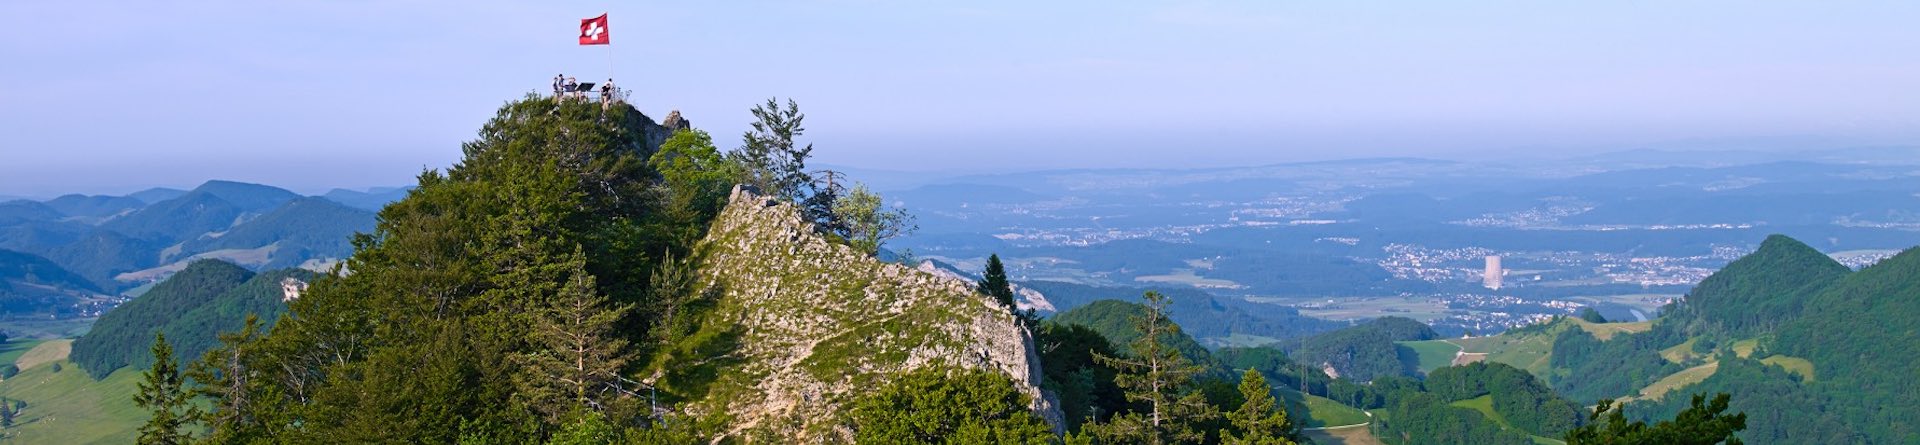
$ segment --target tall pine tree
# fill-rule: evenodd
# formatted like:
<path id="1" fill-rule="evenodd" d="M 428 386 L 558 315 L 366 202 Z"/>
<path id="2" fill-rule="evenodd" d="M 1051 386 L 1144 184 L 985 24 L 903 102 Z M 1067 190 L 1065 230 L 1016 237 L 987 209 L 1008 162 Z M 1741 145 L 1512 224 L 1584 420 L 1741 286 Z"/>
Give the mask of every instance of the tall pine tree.
<path id="1" fill-rule="evenodd" d="M 1159 292 L 1149 291 L 1144 294 L 1146 314 L 1132 319 L 1135 329 L 1142 335 L 1130 345 L 1136 355 L 1130 357 L 1096 356 L 1097 360 L 1121 371 L 1114 381 L 1124 392 L 1129 401 L 1145 405 L 1147 412 L 1132 412 L 1116 415 L 1107 423 L 1086 425 L 1083 429 L 1091 432 L 1104 443 L 1178 444 L 1199 443 L 1206 439 L 1206 433 L 1195 428 L 1196 424 L 1219 417 L 1218 409 L 1207 402 L 1203 393 L 1193 389 L 1193 377 L 1205 368 L 1194 364 L 1166 341 L 1179 333 L 1179 327 L 1166 316 L 1170 300 Z"/>
<path id="2" fill-rule="evenodd" d="M 258 421 L 253 405 L 257 399 L 259 371 L 254 367 L 260 331 L 260 320 L 253 314 L 247 314 L 241 331 L 219 334 L 220 346 L 206 352 L 204 358 L 188 365 L 186 376 L 198 384 L 191 392 L 193 396 L 211 401 L 211 410 L 203 412 L 199 419 L 209 427 L 210 433 L 204 442 L 210 444 L 239 444 L 270 437 L 271 433 L 265 430 L 266 424 Z"/>
<path id="3" fill-rule="evenodd" d="M 537 409 L 556 421 L 575 411 L 603 411 L 613 400 L 622 398 L 620 372 L 630 359 L 627 341 L 614 334 L 615 323 L 628 312 L 630 306 L 610 306 L 605 297 L 595 291 L 594 277 L 584 271 L 584 261 L 577 252 L 566 264 L 571 270 L 557 294 L 535 309 L 533 329 L 538 350 L 521 356 L 528 371 L 519 380 L 520 393 Z"/>
<path id="4" fill-rule="evenodd" d="M 978 291 L 991 297 L 1010 310 L 1014 308 L 1014 294 L 1003 264 L 996 254 L 992 254 L 988 259 L 983 275 L 983 279 L 978 283 Z"/>
<path id="5" fill-rule="evenodd" d="M 164 334 L 156 334 L 152 352 L 154 363 L 144 375 L 144 381 L 138 384 L 138 391 L 133 398 L 135 404 L 151 413 L 150 420 L 138 429 L 137 443 L 144 445 L 178 445 L 192 442 L 191 435 L 181 430 L 198 414 L 190 402 L 188 394 L 174 358 L 171 345 L 165 341 Z"/>
<path id="6" fill-rule="evenodd" d="M 1223 444 L 1236 445 L 1295 445 L 1297 436 L 1284 407 L 1277 404 L 1263 375 L 1249 368 L 1244 374 L 1238 388 L 1245 401 L 1238 410 L 1225 414 L 1232 426 L 1239 434 L 1235 435 L 1232 431 L 1223 431 L 1221 435 Z"/>

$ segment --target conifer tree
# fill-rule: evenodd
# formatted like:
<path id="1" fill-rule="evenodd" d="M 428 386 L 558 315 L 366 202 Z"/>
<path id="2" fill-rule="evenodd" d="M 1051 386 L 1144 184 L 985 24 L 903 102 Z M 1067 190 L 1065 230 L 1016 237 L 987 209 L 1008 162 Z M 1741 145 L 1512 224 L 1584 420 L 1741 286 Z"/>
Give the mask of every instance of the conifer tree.
<path id="1" fill-rule="evenodd" d="M 1146 405 L 1147 412 L 1132 412 L 1113 416 L 1109 422 L 1084 426 L 1104 443 L 1134 443 L 1155 444 L 1201 443 L 1207 434 L 1194 428 L 1195 424 L 1215 418 L 1219 415 L 1217 408 L 1207 403 L 1204 394 L 1191 388 L 1192 378 L 1205 368 L 1194 364 L 1165 340 L 1178 334 L 1180 328 L 1165 315 L 1171 300 L 1158 292 L 1149 291 L 1144 294 L 1146 315 L 1131 319 L 1141 336 L 1130 344 L 1135 354 L 1132 358 L 1096 355 L 1097 360 L 1121 371 L 1114 381 L 1125 393 L 1127 400 Z"/>
<path id="2" fill-rule="evenodd" d="M 1283 406 L 1278 406 L 1263 375 L 1249 368 L 1244 374 L 1238 388 L 1245 401 L 1236 411 L 1226 414 L 1232 425 L 1241 434 L 1235 435 L 1230 431 L 1221 431 L 1222 443 L 1237 445 L 1295 445 L 1295 432 Z"/>
<path id="3" fill-rule="evenodd" d="M 137 443 L 144 445 L 176 445 L 188 443 L 192 440 L 191 436 L 182 430 L 190 420 L 197 416 L 196 410 L 190 405 L 187 391 L 172 354 L 172 346 L 165 341 L 164 334 L 156 334 L 152 352 L 154 363 L 150 369 L 143 374 L 145 381 L 138 383 L 138 390 L 133 399 L 136 405 L 151 412 L 151 418 L 138 430 Z"/>
<path id="4" fill-rule="evenodd" d="M 1002 305 L 1010 309 L 1014 309 L 1014 294 L 1003 264 L 996 254 L 992 254 L 988 259 L 983 275 L 983 279 L 978 284 L 978 291 L 992 297 Z"/>
<path id="5" fill-rule="evenodd" d="M 213 408 L 203 413 L 198 420 L 209 426 L 210 435 L 205 442 L 212 444 L 245 443 L 268 436 L 254 416 L 258 370 L 254 369 L 255 351 L 260 333 L 260 322 L 255 314 L 247 314 L 240 332 L 219 334 L 220 346 L 207 352 L 202 359 L 188 365 L 186 376 L 198 384 L 190 391 L 193 396 L 210 400 Z"/>
<path id="6" fill-rule="evenodd" d="M 609 306 L 606 298 L 595 291 L 594 277 L 584 270 L 584 261 L 577 252 L 567 263 L 570 270 L 565 283 L 546 303 L 534 309 L 534 342 L 539 350 L 522 356 L 528 372 L 520 381 L 522 392 L 538 410 L 555 420 L 582 409 L 603 410 L 608 401 L 623 395 L 618 391 L 608 389 L 619 385 L 620 372 L 630 359 L 626 340 L 614 334 L 614 324 L 629 311 L 630 306 Z"/>

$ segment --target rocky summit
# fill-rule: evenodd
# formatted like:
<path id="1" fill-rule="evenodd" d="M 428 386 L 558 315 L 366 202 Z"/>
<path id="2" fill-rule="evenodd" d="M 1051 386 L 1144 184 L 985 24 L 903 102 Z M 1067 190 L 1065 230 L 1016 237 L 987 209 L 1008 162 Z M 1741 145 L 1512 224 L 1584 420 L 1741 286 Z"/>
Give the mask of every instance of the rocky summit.
<path id="1" fill-rule="evenodd" d="M 732 435 L 768 436 L 808 442 L 851 438 L 851 432 L 835 419 L 842 405 L 901 374 L 931 365 L 991 369 L 1005 374 L 1034 401 L 1030 408 L 1058 426 L 1061 415 L 1038 387 L 1042 369 L 1030 335 L 1007 310 L 974 291 L 970 283 L 880 261 L 818 235 L 794 205 L 763 198 L 747 187 L 737 187 L 699 247 L 698 279 L 706 294 L 717 297 L 716 321 L 732 324 L 735 349 L 724 354 L 727 362 L 705 398 L 688 404 L 689 411 L 732 418 Z"/>

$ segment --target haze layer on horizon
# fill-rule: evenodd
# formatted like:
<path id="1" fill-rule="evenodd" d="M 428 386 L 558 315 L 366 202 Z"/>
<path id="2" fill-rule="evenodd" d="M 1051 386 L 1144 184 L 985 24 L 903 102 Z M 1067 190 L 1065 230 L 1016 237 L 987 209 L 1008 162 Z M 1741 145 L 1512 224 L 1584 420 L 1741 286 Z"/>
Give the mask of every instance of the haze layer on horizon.
<path id="1" fill-rule="evenodd" d="M 752 105 L 776 96 L 800 101 L 818 162 L 877 169 L 979 171 L 1079 167 L 1200 167 L 1375 156 L 1536 157 L 1653 147 L 1819 148 L 1920 143 L 1920 26 L 1920 4 L 1909 2 L 1552 2 L 1391 3 L 1381 2 L 980 2 L 945 4 L 852 1 L 630 4 L 608 6 L 603 2 L 28 2 L 0 3 L 0 195 L 125 192 L 152 186 L 188 187 L 213 178 L 267 183 L 303 191 L 408 183 L 422 168 L 444 168 L 501 102 L 545 90 L 556 72 L 595 82 L 612 76 L 653 117 L 677 108 L 727 148 L 737 144 Z M 576 46 L 577 20 L 610 13 L 612 47 Z"/>

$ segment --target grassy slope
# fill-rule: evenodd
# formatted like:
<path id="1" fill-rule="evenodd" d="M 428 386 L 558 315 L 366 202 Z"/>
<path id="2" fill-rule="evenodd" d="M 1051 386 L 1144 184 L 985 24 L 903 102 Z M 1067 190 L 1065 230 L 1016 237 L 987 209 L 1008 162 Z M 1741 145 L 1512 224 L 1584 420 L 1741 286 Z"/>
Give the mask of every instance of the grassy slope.
<path id="1" fill-rule="evenodd" d="M 1368 422 L 1369 418 L 1363 411 L 1323 397 L 1307 395 L 1305 401 L 1310 419 L 1308 427 L 1320 427 L 1354 425 Z"/>
<path id="2" fill-rule="evenodd" d="M 1466 353 L 1488 353 L 1486 360 L 1510 365 L 1538 376 L 1544 376 L 1548 371 L 1550 354 L 1554 338 L 1571 325 L 1557 324 L 1539 332 L 1533 332 L 1514 335 L 1505 334 L 1496 336 L 1452 340 L 1461 346 Z"/>
<path id="3" fill-rule="evenodd" d="M 1425 341 L 1404 341 L 1396 343 L 1409 347 L 1418 357 L 1419 369 L 1423 374 L 1450 365 L 1462 348 L 1450 342 L 1452 340 L 1427 340 Z"/>
<path id="4" fill-rule="evenodd" d="M 1659 399 L 1673 390 L 1701 382 L 1718 371 L 1719 362 L 1710 362 L 1705 364 L 1677 372 L 1654 382 L 1641 390 L 1638 396 L 1633 397 L 1639 399 Z"/>
<path id="5" fill-rule="evenodd" d="M 47 340 L 29 339 L 12 339 L 0 345 L 0 363 L 14 363 L 20 356 Z"/>
<path id="6" fill-rule="evenodd" d="M 1764 364 L 1778 366 L 1783 368 L 1790 372 L 1798 374 L 1807 382 L 1811 382 L 1816 381 L 1816 376 L 1814 364 L 1810 361 L 1803 358 L 1781 355 L 1774 355 L 1761 360 Z"/>
<path id="7" fill-rule="evenodd" d="M 1649 331 L 1652 326 L 1652 321 L 1616 323 L 1592 323 L 1576 318 L 1567 318 L 1567 320 L 1586 330 L 1598 339 L 1603 341 L 1611 339 L 1614 335 L 1622 333 L 1637 333 Z"/>
<path id="8" fill-rule="evenodd" d="M 1450 403 L 1451 406 L 1471 409 L 1479 412 L 1497 424 L 1505 428 L 1518 431 L 1518 429 L 1513 427 L 1503 415 L 1493 408 L 1490 394 L 1471 399 L 1461 400 Z M 1536 444 L 1564 444 L 1564 442 L 1555 439 L 1534 435 L 1528 435 Z"/>
<path id="9" fill-rule="evenodd" d="M 1691 338 L 1681 344 L 1663 350 L 1659 353 L 1664 359 L 1674 363 L 1682 363 L 1691 358 L 1703 356 L 1703 354 L 1694 353 L 1692 349 L 1698 340 L 1697 338 Z"/>
<path id="10" fill-rule="evenodd" d="M 1742 358 L 1749 358 L 1758 346 L 1758 339 L 1746 339 L 1732 343 L 1731 348 L 1736 355 Z"/>
<path id="11" fill-rule="evenodd" d="M 38 344 L 30 350 L 26 351 L 14 359 L 14 363 L 22 370 L 33 368 L 41 364 L 65 360 L 71 351 L 73 340 L 69 339 L 45 341 Z"/>
<path id="12" fill-rule="evenodd" d="M 64 369 L 56 374 L 51 366 L 36 366 L 0 384 L 0 394 L 7 398 L 26 401 L 28 405 L 16 420 L 16 426 L 5 431 L 11 436 L 11 443 L 30 444 L 42 443 L 51 444 L 133 443 L 135 430 L 146 418 L 146 414 L 132 404 L 131 397 L 137 390 L 138 372 L 122 369 L 97 382 L 91 379 L 78 367 L 64 360 L 57 362 Z"/>

